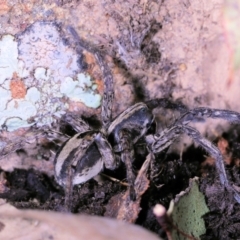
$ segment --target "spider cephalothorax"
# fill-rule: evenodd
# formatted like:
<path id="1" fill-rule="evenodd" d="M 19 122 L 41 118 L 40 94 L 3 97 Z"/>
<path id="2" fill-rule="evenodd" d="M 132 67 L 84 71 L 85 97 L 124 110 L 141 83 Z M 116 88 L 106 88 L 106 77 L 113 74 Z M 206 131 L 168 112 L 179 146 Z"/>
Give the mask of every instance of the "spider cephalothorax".
<path id="1" fill-rule="evenodd" d="M 114 93 L 113 88 L 113 81 L 111 72 L 99 51 L 93 47 L 89 45 L 79 37 L 74 29 L 70 27 L 68 31 L 73 35 L 76 48 L 84 48 L 94 54 L 100 66 L 103 73 L 104 83 L 105 87 L 102 105 L 102 127 L 99 131 L 87 130 L 80 132 L 65 142 L 58 152 L 55 159 L 55 173 L 58 183 L 65 187 L 83 183 L 90 179 L 102 171 L 104 167 L 110 169 L 115 169 L 119 164 L 119 158 L 126 166 L 127 176 L 130 189 L 130 196 L 133 201 L 135 198 L 134 182 L 135 178 L 132 168 L 132 164 L 134 157 L 134 145 L 138 143 L 139 139 L 144 138 L 150 155 L 159 153 L 171 145 L 180 134 L 184 133 L 190 136 L 194 141 L 200 145 L 212 156 L 216 159 L 216 165 L 222 185 L 230 191 L 234 192 L 235 199 L 240 203 L 240 197 L 238 193 L 229 183 L 226 175 L 222 156 L 218 148 L 214 146 L 211 142 L 201 136 L 199 132 L 188 125 L 191 121 L 201 121 L 205 118 L 220 118 L 232 122 L 240 122 L 240 114 L 232 111 L 206 108 L 197 108 L 189 111 L 181 104 L 176 104 L 166 99 L 157 99 L 151 100 L 145 103 L 137 103 L 124 111 L 112 121 L 111 116 L 112 106 Z M 180 111 L 182 115 L 174 124 L 159 133 L 147 135 L 148 130 L 154 122 L 154 116 L 151 110 L 156 107 L 160 107 L 172 109 Z"/>

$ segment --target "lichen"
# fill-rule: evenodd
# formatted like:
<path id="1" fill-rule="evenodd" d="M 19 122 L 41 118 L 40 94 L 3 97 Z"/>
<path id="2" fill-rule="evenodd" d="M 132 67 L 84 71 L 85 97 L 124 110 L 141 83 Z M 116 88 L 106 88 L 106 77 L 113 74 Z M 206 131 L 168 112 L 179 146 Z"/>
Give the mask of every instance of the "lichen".
<path id="1" fill-rule="evenodd" d="M 82 67 L 79 64 L 79 56 L 72 47 L 68 45 L 62 36 L 61 29 L 54 22 L 36 22 L 28 28 L 16 38 L 8 34 L 1 37 L 0 44 L 0 94 L 1 98 L 0 105 L 0 129 L 5 128 L 9 131 L 12 131 L 22 127 L 28 127 L 34 124 L 40 127 L 46 125 L 51 125 L 56 117 L 61 117 L 66 111 L 71 101 L 80 102 L 91 108 L 95 108 L 100 107 L 101 97 L 97 92 L 97 87 L 90 76 L 81 72 Z"/>
<path id="2" fill-rule="evenodd" d="M 0 43 L 0 84 L 5 83 L 3 82 L 7 79 L 11 79 L 13 75 L 14 72 L 17 71 L 18 67 L 18 58 L 17 60 L 18 54 L 17 43 L 15 40 L 14 36 L 10 35 L 4 35 L 1 40 Z"/>
<path id="3" fill-rule="evenodd" d="M 68 77 L 63 81 L 60 88 L 60 92 L 70 98 L 71 100 L 83 102 L 86 106 L 90 107 L 95 108 L 99 107 L 101 99 L 101 97 L 99 94 L 95 94 L 94 91 L 93 86 L 94 86 L 89 75 L 86 75 L 81 73 L 77 75 L 77 80 L 74 81 L 72 78 Z"/>

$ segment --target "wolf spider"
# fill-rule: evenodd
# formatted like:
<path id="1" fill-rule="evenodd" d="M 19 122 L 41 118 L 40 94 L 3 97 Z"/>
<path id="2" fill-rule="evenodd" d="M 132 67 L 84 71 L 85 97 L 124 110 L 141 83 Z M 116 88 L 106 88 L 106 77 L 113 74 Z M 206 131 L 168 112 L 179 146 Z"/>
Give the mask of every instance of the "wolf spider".
<path id="1" fill-rule="evenodd" d="M 120 159 L 125 164 L 127 178 L 129 185 L 131 201 L 136 199 L 134 185 L 135 177 L 133 172 L 132 165 L 134 157 L 134 146 L 140 139 L 144 139 L 146 145 L 151 158 L 168 147 L 183 133 L 187 134 L 198 144 L 208 152 L 212 157 L 216 159 L 216 166 L 219 176 L 221 184 L 229 191 L 233 192 L 236 201 L 240 204 L 240 195 L 228 181 L 225 171 L 223 157 L 218 148 L 208 140 L 201 136 L 197 130 L 187 125 L 191 122 L 202 120 L 206 118 L 218 118 L 226 120 L 230 122 L 240 122 L 240 114 L 234 111 L 206 108 L 197 108 L 189 110 L 181 104 L 174 103 L 164 98 L 151 100 L 145 103 L 141 102 L 129 107 L 113 120 L 111 118 L 113 99 L 114 101 L 113 80 L 112 75 L 108 66 L 104 61 L 100 52 L 80 38 L 75 30 L 71 27 L 67 28 L 73 37 L 73 43 L 79 52 L 84 49 L 94 54 L 103 74 L 104 82 L 104 90 L 101 115 L 102 119 L 102 128 L 99 130 L 85 130 L 89 128 L 78 129 L 81 131 L 66 141 L 57 152 L 55 159 L 55 174 L 57 182 L 65 188 L 66 194 L 70 194 L 73 185 L 81 184 L 92 178 L 101 172 L 105 168 L 113 170 L 119 166 Z M 182 115 L 170 126 L 161 132 L 148 135 L 148 131 L 155 121 L 152 110 L 158 106 L 180 111 Z"/>

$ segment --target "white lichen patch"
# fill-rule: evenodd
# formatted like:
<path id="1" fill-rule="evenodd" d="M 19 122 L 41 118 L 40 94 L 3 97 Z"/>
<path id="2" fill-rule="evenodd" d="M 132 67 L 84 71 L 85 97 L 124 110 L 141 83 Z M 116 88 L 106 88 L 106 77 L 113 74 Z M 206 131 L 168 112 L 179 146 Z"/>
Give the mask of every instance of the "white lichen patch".
<path id="1" fill-rule="evenodd" d="M 11 100 L 6 104 L 6 108 L 2 111 L 0 113 L 0 124 L 2 128 L 6 128 L 9 131 L 13 131 L 21 127 L 26 127 L 30 126 L 34 124 L 34 122 L 31 123 L 29 120 L 32 116 L 36 115 L 37 111 L 36 107 L 30 102 L 26 100 L 20 99 L 13 99 L 15 100 Z"/>
<path id="2" fill-rule="evenodd" d="M 49 22 L 37 22 L 30 26 L 24 33 L 19 36 L 19 47 L 18 45 L 19 53 L 19 59 L 23 61 L 26 69 L 30 72 L 39 67 L 43 67 L 51 70 L 51 72 L 54 81 L 58 81 L 68 76 L 74 76 L 76 72 L 79 72 L 79 67 L 77 62 L 79 57 L 76 53 L 71 47 L 66 44 L 60 35 L 59 29 L 56 24 Z"/>
<path id="3" fill-rule="evenodd" d="M 6 128 L 9 132 L 24 127 L 28 127 L 34 124 L 38 126 L 51 125 L 55 118 L 64 114 L 70 104 L 65 100 L 85 103 L 87 107 L 95 108 L 99 107 L 101 102 L 101 96 L 96 93 L 97 86 L 94 83 L 89 75 L 82 74 L 79 64 L 79 60 L 80 56 L 62 39 L 59 27 L 55 24 L 51 22 L 36 22 L 19 35 L 17 39 L 13 36 L 9 35 L 4 35 L 0 40 L 0 129 Z"/>
<path id="4" fill-rule="evenodd" d="M 10 79 L 15 71 L 17 71 L 18 67 L 18 58 L 17 60 L 18 54 L 17 43 L 12 35 L 4 35 L 1 40 L 0 43 L 0 84 L 3 84 L 6 79 Z"/>
<path id="5" fill-rule="evenodd" d="M 101 100 L 101 96 L 98 94 L 94 94 L 95 86 L 96 88 L 95 84 L 93 84 L 89 75 L 86 75 L 82 73 L 81 73 L 77 75 L 77 80 L 74 80 L 70 77 L 65 78 L 65 80 L 61 83 L 60 92 L 74 101 L 78 101 L 83 102 L 86 106 L 94 108 L 97 108 L 99 105 Z"/>

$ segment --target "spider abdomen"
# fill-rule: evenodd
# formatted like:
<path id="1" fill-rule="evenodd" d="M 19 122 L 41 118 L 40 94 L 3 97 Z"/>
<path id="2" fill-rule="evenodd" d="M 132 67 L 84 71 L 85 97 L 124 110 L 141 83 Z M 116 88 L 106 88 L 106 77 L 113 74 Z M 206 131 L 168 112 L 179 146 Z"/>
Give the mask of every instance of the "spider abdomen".
<path id="1" fill-rule="evenodd" d="M 56 155 L 55 160 L 55 174 L 56 178 L 60 185 L 64 186 L 70 173 L 72 176 L 72 181 L 73 185 L 79 184 L 85 182 L 93 177 L 99 173 L 103 168 L 103 160 L 101 154 L 95 141 L 96 135 L 97 137 L 98 132 L 94 131 L 88 131 L 83 133 L 79 133 L 75 135 L 63 144 Z"/>
<path id="2" fill-rule="evenodd" d="M 102 133 L 97 131 L 87 131 L 75 135 L 63 144 L 56 155 L 55 160 L 55 175 L 57 180 L 60 185 L 65 186 L 70 178 L 73 185 L 81 184 L 85 182 L 97 175 L 103 170 L 104 166 L 109 169 L 116 169 L 117 163 L 113 154 L 111 145 L 108 142 Z"/>

